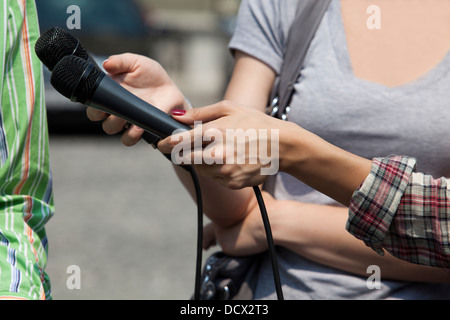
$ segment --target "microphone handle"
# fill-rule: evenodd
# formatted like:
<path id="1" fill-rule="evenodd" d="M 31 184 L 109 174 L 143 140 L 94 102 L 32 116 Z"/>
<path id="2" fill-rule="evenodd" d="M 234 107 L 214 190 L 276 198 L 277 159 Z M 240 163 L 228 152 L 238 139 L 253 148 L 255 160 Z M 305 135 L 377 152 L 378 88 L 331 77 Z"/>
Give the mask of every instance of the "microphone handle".
<path id="1" fill-rule="evenodd" d="M 82 56 L 87 55 L 87 59 L 96 67 L 100 70 L 102 70 L 102 69 L 91 55 L 88 54 L 79 41 L 78 40 L 78 45 L 74 51 L 73 55 Z M 158 143 L 161 139 L 161 138 L 151 132 L 145 131 L 142 137 L 144 141 L 156 148 Z"/>
<path id="2" fill-rule="evenodd" d="M 172 135 L 177 130 L 186 131 L 191 130 L 191 128 L 177 121 L 167 114 L 154 106 L 144 101 L 131 93 L 105 74 L 91 98 L 86 104 L 92 107 L 117 116 L 125 120 L 138 126 L 152 135 L 147 135 L 147 139 L 153 142 L 157 139 L 162 139 Z"/>
<path id="3" fill-rule="evenodd" d="M 145 130 L 142 136 L 142 139 L 152 146 L 153 146 L 154 149 L 156 149 L 159 141 L 161 140 L 161 138 L 150 132 L 146 131 Z"/>

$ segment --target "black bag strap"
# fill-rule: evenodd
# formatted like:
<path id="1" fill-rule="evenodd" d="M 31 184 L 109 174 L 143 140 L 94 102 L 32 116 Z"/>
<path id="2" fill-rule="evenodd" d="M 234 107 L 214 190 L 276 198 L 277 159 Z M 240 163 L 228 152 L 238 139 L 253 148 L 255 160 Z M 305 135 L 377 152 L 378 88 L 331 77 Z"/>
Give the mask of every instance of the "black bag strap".
<path id="1" fill-rule="evenodd" d="M 287 115 L 290 110 L 289 104 L 294 92 L 294 86 L 298 78 L 303 67 L 303 64 L 312 40 L 313 39 L 331 0 L 299 0 L 297 12 L 295 19 L 290 29 L 281 71 L 275 82 L 270 99 L 269 109 L 267 113 L 287 121 Z"/>

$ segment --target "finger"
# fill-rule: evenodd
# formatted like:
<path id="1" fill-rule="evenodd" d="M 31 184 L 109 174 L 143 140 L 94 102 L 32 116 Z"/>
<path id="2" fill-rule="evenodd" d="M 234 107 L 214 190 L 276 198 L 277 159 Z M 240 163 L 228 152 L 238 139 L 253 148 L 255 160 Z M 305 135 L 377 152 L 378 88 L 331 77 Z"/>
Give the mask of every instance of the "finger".
<path id="1" fill-rule="evenodd" d="M 210 144 L 212 139 L 204 139 L 205 131 L 207 127 L 199 125 L 200 126 L 195 126 L 193 130 L 185 131 L 177 130 L 170 136 L 166 138 L 159 142 L 158 148 L 161 152 L 165 154 L 170 154 L 176 146 L 185 150 L 190 151 L 196 149 L 200 149 Z"/>
<path id="2" fill-rule="evenodd" d="M 196 121 L 205 122 L 209 122 L 228 115 L 230 114 L 233 107 L 232 103 L 226 101 L 222 101 L 217 104 L 200 108 L 191 109 L 185 112 L 180 110 L 173 110 L 172 115 L 176 120 L 189 125 L 193 125 Z"/>
<path id="3" fill-rule="evenodd" d="M 99 110 L 89 107 L 86 110 L 86 114 L 89 120 L 94 121 L 101 121 L 105 119 L 109 116 L 108 114 Z"/>
<path id="4" fill-rule="evenodd" d="M 194 164 L 199 165 L 203 164 L 203 151 L 200 146 L 200 148 L 192 149 L 189 144 L 181 142 L 177 145 L 177 149 L 174 148 L 171 153 L 173 163 L 180 166 L 186 165 L 190 165 Z"/>
<path id="5" fill-rule="evenodd" d="M 113 135 L 118 133 L 122 131 L 127 121 L 113 115 L 112 115 L 107 118 L 107 119 L 103 121 L 102 127 L 105 132 L 110 135 Z"/>
<path id="6" fill-rule="evenodd" d="M 224 155 L 219 148 L 219 150 L 209 150 L 207 145 L 206 150 L 204 142 L 192 143 L 190 138 L 185 138 L 186 134 L 191 132 L 191 131 L 179 136 L 181 141 L 177 140 L 177 135 L 171 137 L 160 142 L 158 149 L 164 154 L 171 154 L 174 164 L 179 165 L 201 165 L 204 167 L 210 167 L 218 164 L 220 165 L 224 163 L 223 159 Z"/>
<path id="7" fill-rule="evenodd" d="M 122 144 L 128 147 L 130 147 L 136 145 L 140 140 L 144 132 L 145 131 L 141 128 L 134 125 L 133 125 L 128 129 L 126 130 L 121 139 Z"/>
<path id="8" fill-rule="evenodd" d="M 194 135 L 193 130 L 189 131 L 183 132 L 176 134 L 174 134 L 162 140 L 158 143 L 158 148 L 161 153 L 166 154 L 171 154 L 174 148 L 179 145 L 180 148 L 188 148 L 192 143 L 191 144 L 193 133 Z"/>
<path id="9" fill-rule="evenodd" d="M 226 150 L 225 146 L 221 143 L 217 143 L 212 139 L 214 135 L 206 137 L 207 133 L 203 131 L 206 127 L 198 126 L 192 130 L 173 135 L 162 140 L 158 144 L 158 150 L 164 154 L 172 154 L 175 164 L 181 165 L 198 164 L 205 164 L 209 165 L 216 164 L 222 164 L 225 162 Z M 206 129 L 207 132 L 210 129 Z"/>
<path id="10" fill-rule="evenodd" d="M 173 147 L 171 144 L 172 142 L 171 137 L 166 137 L 168 138 L 163 139 L 158 142 L 157 147 L 160 152 L 164 154 L 170 154 Z"/>
<path id="11" fill-rule="evenodd" d="M 103 66 L 108 73 L 112 75 L 116 75 L 124 73 L 130 73 L 135 69 L 136 63 L 138 56 L 134 54 L 127 53 L 123 54 L 110 56 L 103 64 Z"/>

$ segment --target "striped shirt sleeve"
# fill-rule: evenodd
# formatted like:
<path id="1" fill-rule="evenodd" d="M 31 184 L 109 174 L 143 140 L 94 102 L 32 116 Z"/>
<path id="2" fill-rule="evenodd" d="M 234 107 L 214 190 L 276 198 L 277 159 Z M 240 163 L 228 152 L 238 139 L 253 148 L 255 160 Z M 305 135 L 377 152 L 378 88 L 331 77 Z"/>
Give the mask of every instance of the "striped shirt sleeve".
<path id="1" fill-rule="evenodd" d="M 347 230 L 357 238 L 363 240 L 366 244 L 383 256 L 384 250 L 401 259 L 418 264 L 450 269 L 450 180 L 444 178 L 436 179 L 428 175 L 415 172 L 416 160 L 411 158 L 398 156 L 374 159 L 371 173 L 359 189 L 354 193 L 349 210 L 349 218 L 347 224 Z"/>
<path id="2" fill-rule="evenodd" d="M 0 298 L 35 299 L 46 299 L 51 298 L 50 282 L 45 270 L 48 249 L 45 225 L 53 214 L 52 178 L 50 169 L 48 136 L 42 73 L 42 65 L 34 53 L 34 45 L 39 35 L 36 7 L 34 1 L 26 0 L 2 0 L 0 4 L 0 71 L 2 75 L 0 79 L 0 249 Z"/>

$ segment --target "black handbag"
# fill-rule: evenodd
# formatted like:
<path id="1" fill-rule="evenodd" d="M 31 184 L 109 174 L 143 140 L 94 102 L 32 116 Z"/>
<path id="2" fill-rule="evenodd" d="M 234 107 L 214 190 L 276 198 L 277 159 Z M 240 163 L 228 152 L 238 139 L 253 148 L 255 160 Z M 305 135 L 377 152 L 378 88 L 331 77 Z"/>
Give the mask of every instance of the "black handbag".
<path id="1" fill-rule="evenodd" d="M 231 257 L 222 252 L 216 252 L 209 257 L 205 263 L 202 275 L 202 285 L 200 295 L 200 300 L 252 300 L 254 295 L 253 291 L 256 285 L 256 277 L 259 267 L 260 255 L 255 255 L 243 257 Z"/>
<path id="2" fill-rule="evenodd" d="M 290 108 L 289 104 L 294 92 L 294 85 L 298 79 L 311 42 L 329 5 L 331 0 L 299 0 L 296 18 L 291 26 L 281 71 L 275 82 L 271 93 L 269 106 L 265 112 L 269 115 L 284 120 L 288 120 Z M 265 254 L 242 257 L 235 257 L 229 256 L 222 252 L 216 252 L 207 259 L 202 272 L 200 298 L 202 300 L 253 300 L 257 282 L 257 276 L 261 260 Z"/>

